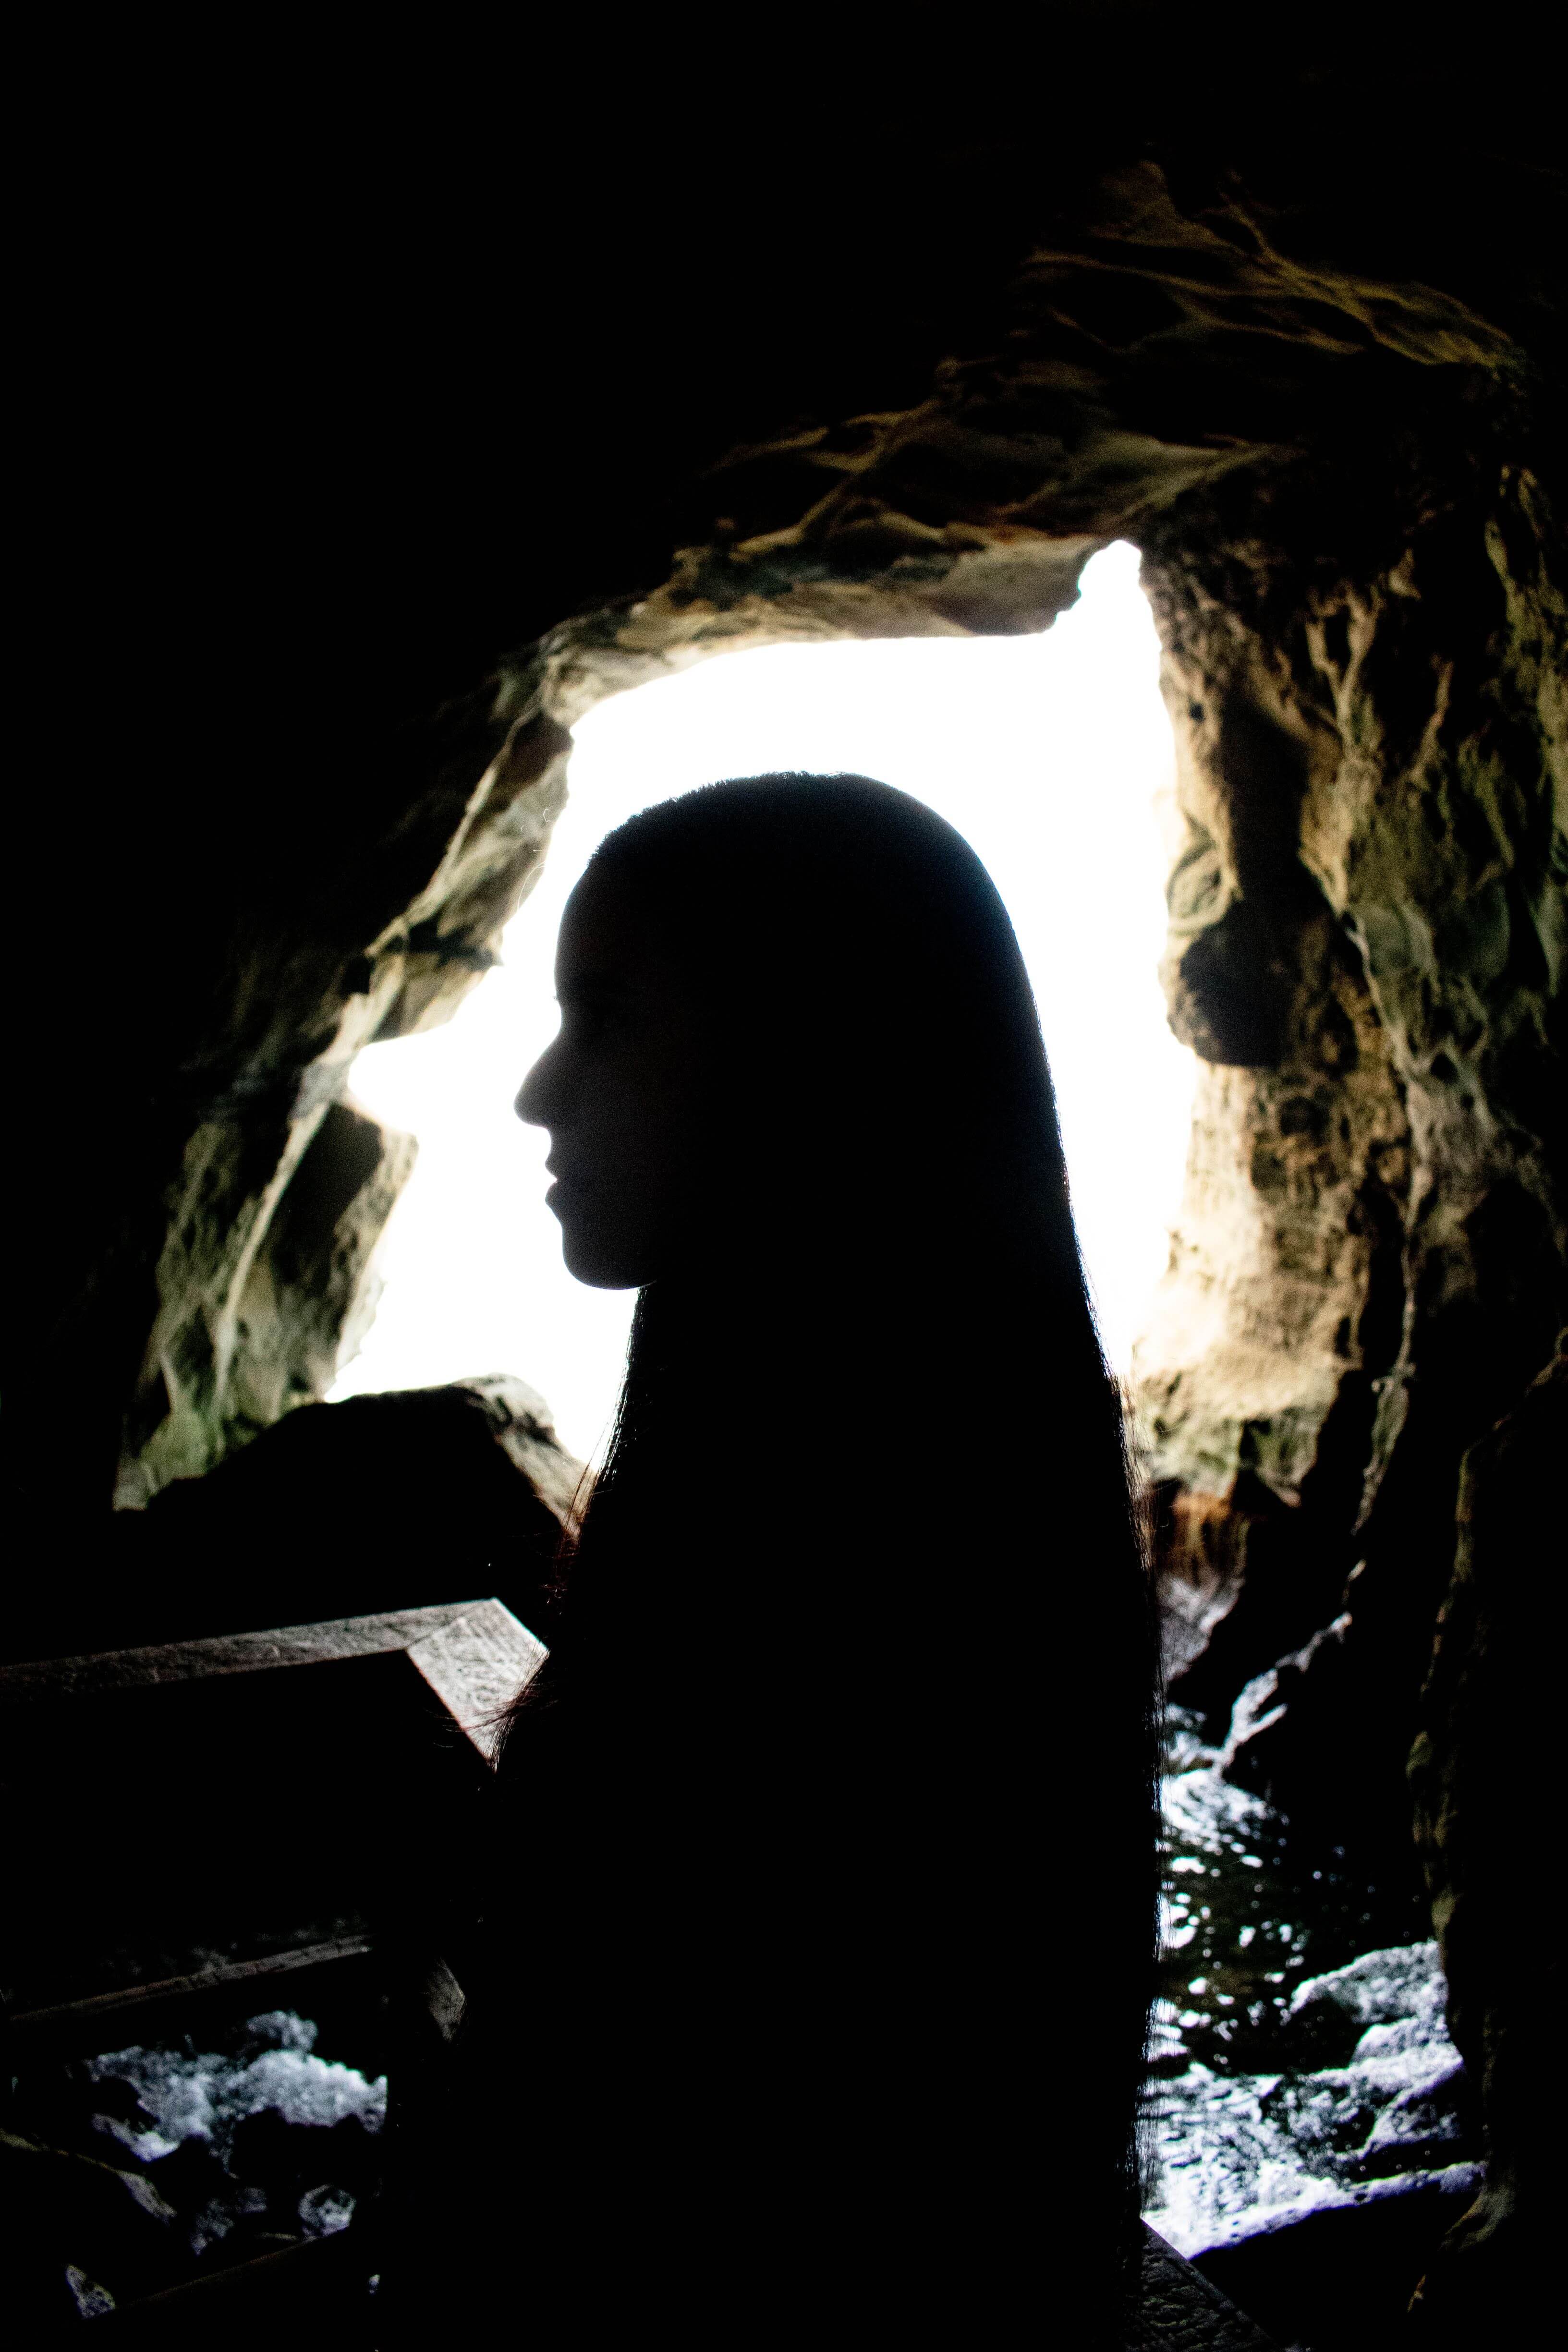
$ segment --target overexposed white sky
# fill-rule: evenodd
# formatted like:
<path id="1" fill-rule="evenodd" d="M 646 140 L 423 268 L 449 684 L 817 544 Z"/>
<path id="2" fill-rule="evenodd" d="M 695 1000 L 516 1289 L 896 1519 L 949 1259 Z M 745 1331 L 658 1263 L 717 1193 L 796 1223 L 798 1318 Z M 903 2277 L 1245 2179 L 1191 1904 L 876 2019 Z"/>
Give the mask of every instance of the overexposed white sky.
<path id="1" fill-rule="evenodd" d="M 418 1163 L 388 1225 L 378 1265 L 385 1286 L 374 1323 L 332 1397 L 506 1370 L 545 1395 L 564 1444 L 586 1458 L 608 1433 L 634 1294 L 590 1291 L 564 1273 L 556 1223 L 544 1207 L 546 1134 L 519 1124 L 510 1108 L 524 1072 L 553 1035 L 552 949 L 563 901 L 602 835 L 644 805 L 721 777 L 789 769 L 869 773 L 921 797 L 956 825 L 985 862 L 1010 910 L 1034 985 L 1056 1084 L 1079 1227 L 1110 1359 L 1122 1371 L 1149 1297 L 1164 1266 L 1190 1128 L 1194 1057 L 1170 1035 L 1154 971 L 1163 940 L 1165 861 L 1157 809 L 1173 782 L 1172 737 L 1157 688 L 1157 645 L 1132 547 L 1120 541 L 1089 562 L 1077 604 L 1042 635 L 793 646 L 731 654 L 602 703 L 575 728 L 568 805 L 558 822 L 542 878 L 503 936 L 503 960 L 442 1030 L 363 1051 L 352 1074 L 353 1093 L 378 1118 L 419 1137 Z"/>

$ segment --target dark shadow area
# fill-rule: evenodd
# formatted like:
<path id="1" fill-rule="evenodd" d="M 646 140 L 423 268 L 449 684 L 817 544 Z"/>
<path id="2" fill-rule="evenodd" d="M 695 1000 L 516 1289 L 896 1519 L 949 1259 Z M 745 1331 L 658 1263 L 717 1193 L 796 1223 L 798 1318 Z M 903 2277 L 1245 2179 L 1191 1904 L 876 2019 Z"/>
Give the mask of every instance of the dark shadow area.
<path id="1" fill-rule="evenodd" d="M 521 1382 L 500 1378 L 430 1390 L 396 1391 L 299 1408 L 203 1478 L 174 1482 L 143 1511 L 105 1515 L 95 1538 L 86 1538 L 68 1593 L 39 1582 L 8 1618 L 2 1655 L 18 1658 L 80 1654 L 276 1625 L 292 1625 L 496 1593 L 528 1625 L 550 1624 L 552 1565 L 582 1469 L 556 1443 L 544 1403 Z"/>

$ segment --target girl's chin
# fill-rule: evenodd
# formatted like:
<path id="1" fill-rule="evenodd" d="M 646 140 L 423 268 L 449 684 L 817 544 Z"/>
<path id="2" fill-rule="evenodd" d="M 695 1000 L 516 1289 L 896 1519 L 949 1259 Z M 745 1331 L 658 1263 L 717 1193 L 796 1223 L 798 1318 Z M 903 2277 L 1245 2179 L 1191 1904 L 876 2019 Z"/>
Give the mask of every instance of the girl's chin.
<path id="1" fill-rule="evenodd" d="M 573 1229 L 573 1225 L 563 1217 L 563 1259 L 569 1275 L 586 1286 L 608 1290 L 626 1290 L 638 1288 L 648 1277 L 616 1253 L 595 1246 L 592 1237 Z"/>

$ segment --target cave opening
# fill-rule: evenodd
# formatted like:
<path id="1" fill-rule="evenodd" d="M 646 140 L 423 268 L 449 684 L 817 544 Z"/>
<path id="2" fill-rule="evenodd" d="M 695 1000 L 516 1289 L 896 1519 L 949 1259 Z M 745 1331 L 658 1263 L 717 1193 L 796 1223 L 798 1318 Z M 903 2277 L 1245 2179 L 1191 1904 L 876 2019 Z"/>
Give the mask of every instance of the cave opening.
<path id="1" fill-rule="evenodd" d="M 1172 730 L 1159 684 L 1159 646 L 1133 544 L 1121 540 L 1086 564 L 1077 602 L 1037 634 L 872 639 L 740 649 L 602 700 L 574 725 L 569 790 L 539 879 L 502 936 L 500 962 L 440 1028 L 366 1047 L 350 1075 L 355 1098 L 387 1127 L 416 1137 L 419 1155 L 388 1223 L 369 1289 L 380 1295 L 330 1393 L 338 1402 L 506 1370 L 538 1388 L 569 1453 L 590 1462 L 603 1446 L 618 1384 L 634 1295 L 584 1289 L 562 1266 L 558 1229 L 543 1202 L 545 1136 L 511 1115 L 518 1080 L 554 1031 L 552 956 L 563 904 L 604 834 L 644 806 L 720 776 L 784 768 L 860 770 L 908 789 L 952 821 L 980 852 L 1006 900 L 1031 973 L 1058 1092 L 1078 1223 L 1109 1360 L 1135 1399 L 1134 1350 L 1169 1266 L 1195 1114 L 1204 1152 L 1198 1055 L 1173 1034 L 1158 974 L 1169 920 L 1165 878 L 1180 850 Z M 1310 2084 L 1353 2054 L 1355 2006 L 1409 2044 L 1397 2083 L 1350 2072 L 1328 2128 L 1349 2142 L 1366 2137 L 1366 2114 L 1401 2120 L 1452 2059 L 1433 1991 L 1436 1964 L 1406 1882 L 1385 1883 L 1329 1841 L 1299 1838 L 1265 1795 L 1229 1781 L 1221 1767 L 1224 1724 L 1180 1702 L 1171 1708 L 1167 1819 L 1172 1861 L 1154 2051 L 1157 2168 L 1151 2212 L 1170 2242 L 1195 2250 L 1260 2210 L 1313 2210 L 1333 2193 L 1300 2116 L 1270 2106 L 1267 2085 L 1285 2064 Z M 1444 2108 L 1431 2124 L 1438 2161 L 1461 2145 L 1461 2120 Z M 962 1367 L 932 1366 L 963 1413 Z"/>
<path id="2" fill-rule="evenodd" d="M 1034 983 L 1056 1083 L 1079 1229 L 1109 1360 L 1123 1378 L 1150 1296 L 1165 1267 L 1191 1122 L 1195 1056 L 1171 1034 L 1156 972 L 1164 937 L 1173 744 L 1158 684 L 1158 644 L 1131 545 L 1122 541 L 1089 562 L 1078 602 L 1044 634 L 776 646 L 734 653 L 602 702 L 575 728 L 570 799 L 556 823 L 541 880 L 505 932 L 501 962 L 439 1030 L 366 1048 L 349 1079 L 356 1099 L 389 1127 L 417 1137 L 418 1158 L 387 1227 L 375 1275 L 374 1318 L 352 1336 L 331 1397 L 423 1387 L 504 1368 L 541 1391 L 569 1451 L 591 1459 L 607 1428 L 624 1352 L 633 1294 L 585 1290 L 561 1265 L 557 1225 L 543 1205 L 545 1137 L 511 1118 L 511 1096 L 554 1027 L 551 962 L 561 907 L 598 839 L 639 808 L 720 776 L 785 768 L 868 772 L 910 791 L 951 820 L 980 852 L 1007 903 Z"/>

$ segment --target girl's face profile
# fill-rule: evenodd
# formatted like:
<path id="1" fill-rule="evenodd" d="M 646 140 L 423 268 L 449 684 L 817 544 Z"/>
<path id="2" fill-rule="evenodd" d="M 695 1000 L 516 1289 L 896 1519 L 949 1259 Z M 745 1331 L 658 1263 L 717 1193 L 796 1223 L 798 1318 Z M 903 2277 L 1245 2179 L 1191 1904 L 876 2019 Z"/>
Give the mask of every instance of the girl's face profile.
<path id="1" fill-rule="evenodd" d="M 521 1119 L 550 1130 L 548 1206 L 561 1223 L 564 1263 L 574 1277 L 594 1287 L 637 1288 L 665 1271 L 693 1214 L 700 1177 L 699 1136 L 705 1102 L 700 1017 L 691 992 L 636 909 L 632 891 L 623 878 L 590 871 L 573 892 L 563 917 L 556 957 L 556 991 L 563 1018 L 559 1034 L 526 1076 L 514 1106 Z"/>

